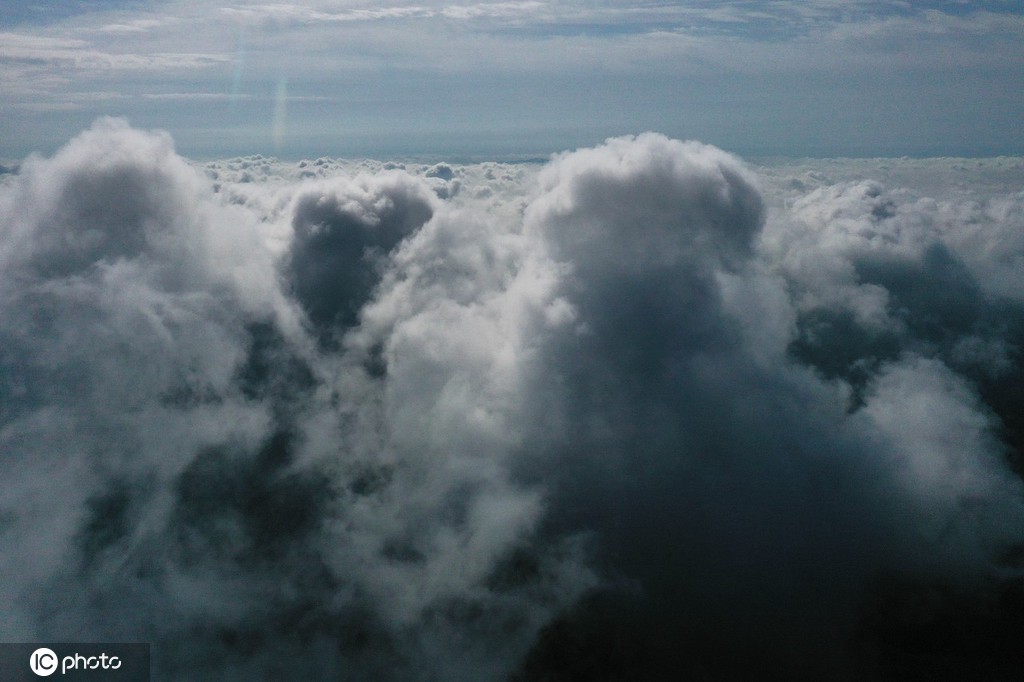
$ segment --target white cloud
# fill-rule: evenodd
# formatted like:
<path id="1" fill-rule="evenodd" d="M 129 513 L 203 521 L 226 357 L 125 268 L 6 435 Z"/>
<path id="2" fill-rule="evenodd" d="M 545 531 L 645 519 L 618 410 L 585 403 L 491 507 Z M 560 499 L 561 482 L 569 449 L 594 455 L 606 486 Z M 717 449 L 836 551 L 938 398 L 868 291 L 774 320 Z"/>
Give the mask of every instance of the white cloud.
<path id="1" fill-rule="evenodd" d="M 170 93 L 148 93 L 141 95 L 141 98 L 155 100 L 190 100 L 194 101 L 198 100 L 213 101 L 235 101 L 241 99 L 248 99 L 252 96 L 246 95 L 235 95 L 227 93 L 211 92 L 172 92 Z"/>
<path id="2" fill-rule="evenodd" d="M 6 33 L 1 35 L 0 59 L 16 62 L 49 63 L 60 68 L 72 68 L 86 70 L 160 70 L 184 68 L 197 68 L 229 60 L 226 56 L 220 53 L 184 52 L 153 52 L 145 53 L 121 52 L 110 52 L 95 48 L 89 41 L 73 39 Z"/>
<path id="3" fill-rule="evenodd" d="M 292 164 L 258 156 L 191 165 L 175 153 L 170 137 L 104 119 L 49 158 L 31 156 L 0 188 L 0 442 L 5 453 L 0 511 L 6 638 L 17 639 L 145 639 L 155 642 L 157 669 L 168 676 L 477 679 L 585 673 L 596 658 L 611 672 L 740 675 L 752 671 L 827 677 L 920 659 L 875 619 L 895 602 L 883 591 L 893 575 L 914 589 L 956 589 L 983 633 L 992 596 L 1019 579 L 1024 487 L 1006 457 L 1020 448 L 1021 302 L 1009 288 L 1023 245 L 1011 238 L 1020 212 L 1011 159 L 990 170 L 893 160 L 887 178 L 926 179 L 900 187 L 862 177 L 866 161 L 753 169 L 715 147 L 649 133 L 555 156 L 545 165 L 308 160 Z M 923 188 L 961 177 L 962 192 L 929 199 Z M 951 655 L 968 664 L 977 650 L 952 631 Z M 1016 660 L 992 642 L 979 646 L 992 661 Z M 857 648 L 864 641 L 880 642 L 881 661 Z"/>
<path id="4" fill-rule="evenodd" d="M 104 25 L 95 30 L 100 32 L 113 34 L 126 33 L 147 33 L 152 29 L 164 26 L 169 22 L 173 22 L 173 19 L 150 18 L 140 18 L 127 21 L 120 23 L 113 23 Z"/>

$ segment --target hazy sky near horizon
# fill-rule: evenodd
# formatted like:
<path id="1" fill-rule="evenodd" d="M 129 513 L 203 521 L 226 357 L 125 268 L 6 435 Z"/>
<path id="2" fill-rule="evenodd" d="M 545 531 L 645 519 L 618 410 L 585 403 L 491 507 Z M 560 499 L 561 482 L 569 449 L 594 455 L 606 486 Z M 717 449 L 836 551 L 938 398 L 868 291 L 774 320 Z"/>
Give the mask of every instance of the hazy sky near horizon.
<path id="1" fill-rule="evenodd" d="M 1015 2 L 992 0 L 981 2 L 851 0 L 683 2 L 467 2 L 423 0 L 382 3 L 339 1 L 256 3 L 204 0 L 71 2 L 42 0 L 7 3 L 0 10 L 0 118 L 4 119 L 0 158 L 19 158 L 34 150 L 49 153 L 100 115 L 125 116 L 136 126 L 169 130 L 183 154 L 206 158 L 256 152 L 284 157 L 427 154 L 486 157 L 537 155 L 598 142 L 609 136 L 655 130 L 673 137 L 699 139 L 750 156 L 982 156 L 1024 153 L 1024 7 Z"/>

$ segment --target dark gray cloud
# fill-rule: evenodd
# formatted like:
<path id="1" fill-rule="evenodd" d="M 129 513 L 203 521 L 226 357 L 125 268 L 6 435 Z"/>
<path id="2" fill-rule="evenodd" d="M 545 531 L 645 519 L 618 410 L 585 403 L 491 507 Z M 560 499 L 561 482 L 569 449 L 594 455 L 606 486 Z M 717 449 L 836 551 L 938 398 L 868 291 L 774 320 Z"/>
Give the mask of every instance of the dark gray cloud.
<path id="1" fill-rule="evenodd" d="M 331 327 L 346 327 L 354 323 L 380 275 L 378 271 L 389 254 L 400 241 L 432 218 L 436 201 L 423 185 L 404 173 L 395 171 L 357 180 L 338 188 L 324 187 L 306 192 L 297 198 L 292 213 L 293 240 L 287 270 L 296 297 L 316 324 Z"/>
<path id="2" fill-rule="evenodd" d="M 797 288 L 754 251 L 764 213 L 754 180 L 737 161 L 712 148 L 643 135 L 558 159 L 539 176 L 544 190 L 526 213 L 526 225 L 543 233 L 552 255 L 567 267 L 559 289 L 575 312 L 573 332 L 550 339 L 541 394 L 555 396 L 545 407 L 566 477 L 552 516 L 571 526 L 598 530 L 605 554 L 599 562 L 628 585 L 578 618 L 624 620 L 622 631 L 587 634 L 599 642 L 628 640 L 634 649 L 628 668 L 654 677 L 671 671 L 742 678 L 759 669 L 791 677 L 871 676 L 852 641 L 877 575 L 905 570 L 969 583 L 1000 574 L 991 562 L 1017 545 L 1022 510 L 1019 481 L 1008 472 L 989 410 L 979 404 L 975 386 L 934 357 L 932 335 L 953 338 L 971 333 L 978 289 L 950 251 L 937 246 L 922 248 L 919 260 L 900 264 L 900 250 L 882 248 L 853 267 L 856 283 L 901 297 L 900 324 L 923 339 L 896 338 L 893 355 L 879 359 L 861 384 L 861 410 L 845 415 L 844 384 L 818 382 L 807 370 L 811 359 L 794 352 L 793 344 L 804 339 L 805 316 L 786 300 Z M 895 207 L 868 201 L 867 220 L 884 220 Z M 850 340 L 838 337 L 818 350 L 828 360 Z"/>
<path id="3" fill-rule="evenodd" d="M 170 139 L 107 119 L 74 139 L 51 158 L 30 157 L 0 187 L 0 469 L 0 529 L 4 639 L 152 640 L 160 679 L 606 679 L 674 676 L 887 679 L 984 668 L 1009 680 L 1019 659 L 1005 634 L 1019 621 L 1024 492 L 1021 481 L 1021 363 L 1021 195 L 1004 190 L 936 197 L 861 178 L 832 180 L 836 168 L 765 171 L 761 180 L 737 158 L 709 146 L 645 134 L 554 157 L 543 169 L 503 164 L 404 169 L 326 159 L 294 165 L 254 156 L 194 167 L 175 154 Z"/>

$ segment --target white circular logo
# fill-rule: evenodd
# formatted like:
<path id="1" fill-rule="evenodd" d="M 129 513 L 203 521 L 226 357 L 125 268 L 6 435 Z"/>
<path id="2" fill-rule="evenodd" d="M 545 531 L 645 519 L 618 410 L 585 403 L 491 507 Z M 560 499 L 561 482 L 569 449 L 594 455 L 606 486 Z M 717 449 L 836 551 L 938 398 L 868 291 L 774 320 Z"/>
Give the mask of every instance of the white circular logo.
<path id="1" fill-rule="evenodd" d="M 56 654 L 53 650 L 44 647 L 34 651 L 30 659 L 30 668 L 37 676 L 48 676 L 54 673 L 58 666 L 58 659 Z"/>

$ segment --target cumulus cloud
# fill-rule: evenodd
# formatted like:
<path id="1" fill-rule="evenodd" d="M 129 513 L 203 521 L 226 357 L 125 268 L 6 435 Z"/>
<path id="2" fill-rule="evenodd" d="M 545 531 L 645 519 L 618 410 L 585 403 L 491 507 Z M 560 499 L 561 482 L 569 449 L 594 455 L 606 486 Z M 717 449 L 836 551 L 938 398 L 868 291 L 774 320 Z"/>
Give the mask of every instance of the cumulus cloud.
<path id="1" fill-rule="evenodd" d="M 346 181 L 338 188 L 326 186 L 308 191 L 297 198 L 291 211 L 294 236 L 288 266 L 296 297 L 316 323 L 332 327 L 352 325 L 379 277 L 379 265 L 402 239 L 418 229 L 433 216 L 436 200 L 424 185 L 405 173 L 393 172 Z"/>
<path id="2" fill-rule="evenodd" d="M 5 639 L 151 640 L 161 678 L 544 679 L 692 676 L 884 679 L 905 670 L 969 669 L 980 662 L 1000 676 L 1017 660 L 998 632 L 1016 619 L 1024 532 L 1020 415 L 1021 341 L 1019 195 L 1005 189 L 940 196 L 832 168 L 752 168 L 717 148 L 649 133 L 554 157 L 543 167 L 508 164 L 415 166 L 325 159 L 290 164 L 255 156 L 194 166 L 176 154 L 169 137 L 104 119 L 49 158 L 29 157 L 0 186 L 0 437 L 4 486 L 0 495 Z M 986 639 L 953 628 L 951 613 L 963 614 Z M 942 635 L 944 652 L 920 648 L 921 633 Z"/>

